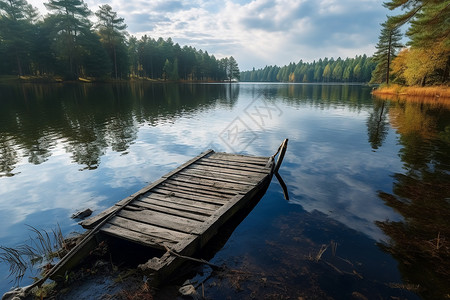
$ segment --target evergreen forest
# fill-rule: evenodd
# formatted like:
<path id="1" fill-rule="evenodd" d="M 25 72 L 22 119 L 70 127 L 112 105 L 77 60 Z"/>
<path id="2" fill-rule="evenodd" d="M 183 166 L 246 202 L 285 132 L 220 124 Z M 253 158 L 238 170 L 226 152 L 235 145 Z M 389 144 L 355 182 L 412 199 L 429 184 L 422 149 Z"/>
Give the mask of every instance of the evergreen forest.
<path id="1" fill-rule="evenodd" d="M 301 82 L 305 83 L 320 82 L 369 82 L 376 64 L 371 58 L 363 55 L 352 58 L 347 58 L 343 61 L 340 57 L 337 59 L 329 58 L 320 59 L 311 63 L 305 62 L 301 60 L 297 63 L 292 62 L 288 65 L 282 67 L 274 66 L 267 66 L 262 69 L 240 72 L 241 81 L 256 82 Z"/>
<path id="2" fill-rule="evenodd" d="M 233 57 L 217 59 L 206 51 L 198 50 L 190 46 L 181 46 L 170 38 L 166 39 L 160 38 L 156 39 L 146 36 L 139 39 L 127 33 L 125 21 L 107 4 L 100 6 L 94 14 L 83 0 L 49 0 L 45 5 L 49 12 L 44 18 L 25 0 L 0 0 L 0 71 L 0 75 L 34 76 L 56 78 L 71 80 L 80 78 L 107 79 L 127 79 L 131 77 L 142 77 L 163 80 L 219 81 L 239 79 L 239 66 Z"/>

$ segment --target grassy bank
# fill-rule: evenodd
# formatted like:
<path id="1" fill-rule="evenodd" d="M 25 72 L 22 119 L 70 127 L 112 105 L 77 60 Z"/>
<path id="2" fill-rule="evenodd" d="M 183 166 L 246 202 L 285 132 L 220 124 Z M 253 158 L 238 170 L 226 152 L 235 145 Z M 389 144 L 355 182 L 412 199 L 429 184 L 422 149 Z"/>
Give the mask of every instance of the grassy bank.
<path id="1" fill-rule="evenodd" d="M 433 86 L 429 87 L 409 86 L 411 87 L 397 85 L 395 84 L 391 84 L 389 85 L 383 85 L 373 91 L 372 94 L 377 95 L 400 95 L 420 97 L 448 98 L 450 99 L 450 86 Z"/>

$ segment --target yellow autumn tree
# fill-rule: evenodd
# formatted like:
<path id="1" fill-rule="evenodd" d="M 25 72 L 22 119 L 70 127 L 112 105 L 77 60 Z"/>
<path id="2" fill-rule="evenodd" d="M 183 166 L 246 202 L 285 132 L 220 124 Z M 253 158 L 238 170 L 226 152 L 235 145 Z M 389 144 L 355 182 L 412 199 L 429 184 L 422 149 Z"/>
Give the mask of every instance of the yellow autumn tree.
<path id="1" fill-rule="evenodd" d="M 403 73 L 405 80 L 408 85 L 420 85 L 424 86 L 428 81 L 429 83 L 442 82 L 441 73 L 445 72 L 446 67 L 450 54 L 450 49 L 446 46 L 444 42 L 438 42 L 426 48 L 412 48 L 405 54 L 405 68 Z"/>
<path id="2" fill-rule="evenodd" d="M 397 83 L 403 84 L 407 83 L 405 78 L 404 73 L 406 69 L 406 64 L 408 57 L 410 51 L 409 48 L 403 48 L 394 59 L 391 64 L 391 73 L 394 77 L 394 81 Z"/>

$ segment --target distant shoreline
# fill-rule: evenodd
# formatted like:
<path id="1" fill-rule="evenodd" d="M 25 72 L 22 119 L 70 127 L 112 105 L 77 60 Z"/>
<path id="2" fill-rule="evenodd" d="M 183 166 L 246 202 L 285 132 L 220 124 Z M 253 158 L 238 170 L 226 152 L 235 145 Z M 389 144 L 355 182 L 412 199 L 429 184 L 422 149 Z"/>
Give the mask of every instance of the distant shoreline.
<path id="1" fill-rule="evenodd" d="M 144 77 L 132 77 L 124 79 L 114 79 L 108 78 L 104 79 L 98 78 L 86 78 L 80 77 L 76 80 L 65 80 L 59 77 L 51 76 L 24 76 L 8 75 L 0 76 L 0 84 L 15 83 L 34 83 L 38 84 L 55 83 L 114 83 L 137 82 L 167 83 L 229 83 L 228 79 L 224 81 L 204 80 L 179 80 L 175 81 L 173 80 L 155 79 Z"/>

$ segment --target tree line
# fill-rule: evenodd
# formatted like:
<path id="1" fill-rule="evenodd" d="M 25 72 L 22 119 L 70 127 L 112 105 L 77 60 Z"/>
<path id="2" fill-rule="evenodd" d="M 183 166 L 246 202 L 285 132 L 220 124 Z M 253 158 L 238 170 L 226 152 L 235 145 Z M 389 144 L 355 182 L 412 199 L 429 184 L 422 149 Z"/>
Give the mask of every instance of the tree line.
<path id="1" fill-rule="evenodd" d="M 240 73 L 241 81 L 258 82 L 302 82 L 306 83 L 321 82 L 366 82 L 370 81 L 374 69 L 376 65 L 372 58 L 363 55 L 353 58 L 339 59 L 329 58 L 320 59 L 311 63 L 300 60 L 298 63 L 292 62 L 288 65 L 281 67 L 275 66 L 267 66 L 261 69 L 246 71 Z"/>
<path id="2" fill-rule="evenodd" d="M 25 0 L 0 0 L 0 71 L 0 75 L 27 75 L 61 77 L 65 79 L 77 79 L 81 77 L 91 77 L 99 79 L 124 79 L 136 76 L 167 80 L 230 80 L 239 78 L 239 66 L 233 57 L 218 59 L 206 52 L 189 46 L 182 47 L 170 38 L 166 39 L 160 38 L 156 39 L 146 36 L 139 39 L 128 34 L 125 23 L 109 5 L 101 5 L 95 14 L 97 20 L 94 24 L 89 18 L 93 13 L 83 0 L 49 0 L 44 4 L 49 12 L 44 18 L 40 17 L 36 9 Z"/>
<path id="3" fill-rule="evenodd" d="M 392 82 L 404 85 L 426 85 L 445 84 L 449 82 L 450 59 L 450 14 L 450 0 L 391 0 L 384 3 L 384 6 L 392 10 L 402 11 L 399 15 L 388 16 L 386 21 L 381 24 L 381 30 L 374 59 L 377 64 L 371 82 L 388 84 Z M 404 36 L 399 29 L 406 25 L 406 36 L 409 40 L 404 46 L 402 40 Z"/>

